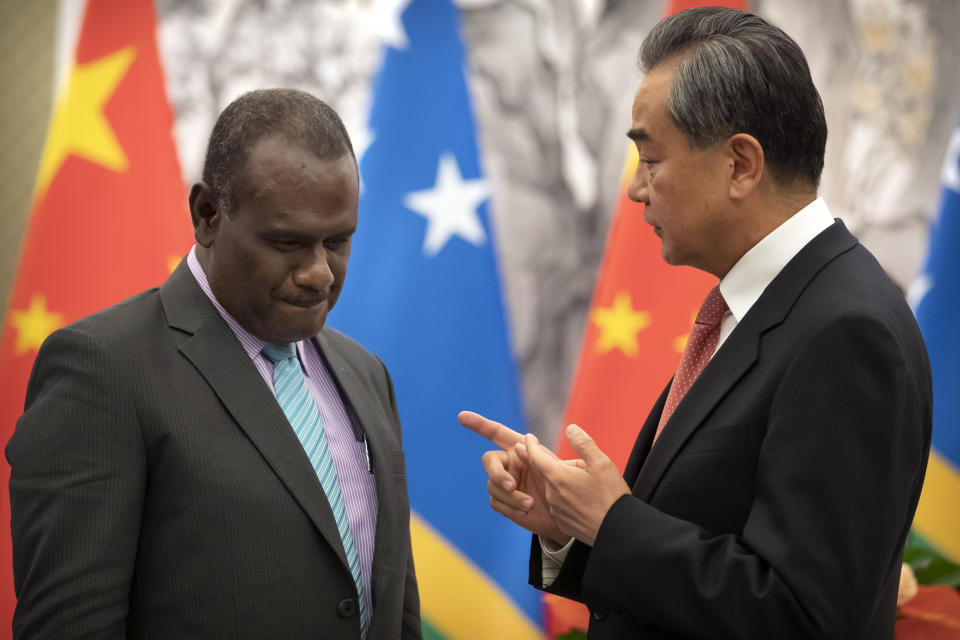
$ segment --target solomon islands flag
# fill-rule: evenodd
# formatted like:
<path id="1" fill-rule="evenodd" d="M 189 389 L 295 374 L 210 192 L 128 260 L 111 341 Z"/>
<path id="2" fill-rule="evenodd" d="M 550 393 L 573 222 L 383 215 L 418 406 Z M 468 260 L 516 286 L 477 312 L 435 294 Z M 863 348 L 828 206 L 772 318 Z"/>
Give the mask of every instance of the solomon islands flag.
<path id="1" fill-rule="evenodd" d="M 932 224 L 927 262 L 923 273 L 911 288 L 910 298 L 927 345 L 933 377 L 933 427 L 931 452 L 923 490 L 914 523 L 915 531 L 956 564 L 960 561 L 960 123 L 952 134 L 941 178 L 941 199 L 937 220 Z"/>
<path id="2" fill-rule="evenodd" d="M 526 430 L 498 275 L 493 229 L 486 202 L 490 193 L 483 177 L 465 72 L 465 56 L 459 33 L 458 12 L 449 0 L 413 0 L 401 15 L 406 37 L 387 49 L 374 89 L 368 136 L 373 140 L 361 158 L 362 187 L 358 226 L 346 286 L 330 322 L 383 358 L 394 380 L 403 428 L 412 516 L 411 524 L 425 638 L 540 638 L 540 594 L 527 584 L 529 534 L 491 510 L 480 456 L 493 446 L 459 425 L 455 417 L 460 409 L 473 409 L 522 431 Z"/>

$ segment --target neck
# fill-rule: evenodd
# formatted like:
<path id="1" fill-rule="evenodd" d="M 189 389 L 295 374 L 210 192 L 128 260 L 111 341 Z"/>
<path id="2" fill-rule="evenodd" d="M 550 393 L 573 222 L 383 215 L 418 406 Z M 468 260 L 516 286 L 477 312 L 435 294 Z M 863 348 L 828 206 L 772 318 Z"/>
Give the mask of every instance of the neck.
<path id="1" fill-rule="evenodd" d="M 785 193 L 778 188 L 776 194 L 768 194 L 772 197 L 759 197 L 743 202 L 739 212 L 735 217 L 736 223 L 730 231 L 730 250 L 713 274 L 722 279 L 743 255 L 783 223 L 816 199 L 817 195 L 815 190 L 798 191 Z M 758 192 L 757 196 L 766 195 Z"/>

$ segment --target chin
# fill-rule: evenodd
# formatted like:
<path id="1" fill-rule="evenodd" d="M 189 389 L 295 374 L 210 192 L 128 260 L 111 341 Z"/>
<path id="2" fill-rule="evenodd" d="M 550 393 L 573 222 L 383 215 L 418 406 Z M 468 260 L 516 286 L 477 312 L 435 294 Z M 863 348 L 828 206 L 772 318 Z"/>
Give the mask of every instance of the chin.
<path id="1" fill-rule="evenodd" d="M 275 338 L 269 342 L 289 343 L 296 342 L 310 338 L 318 334 L 325 324 L 326 313 L 320 319 L 310 322 L 287 323 L 281 326 L 276 326 L 271 333 Z"/>

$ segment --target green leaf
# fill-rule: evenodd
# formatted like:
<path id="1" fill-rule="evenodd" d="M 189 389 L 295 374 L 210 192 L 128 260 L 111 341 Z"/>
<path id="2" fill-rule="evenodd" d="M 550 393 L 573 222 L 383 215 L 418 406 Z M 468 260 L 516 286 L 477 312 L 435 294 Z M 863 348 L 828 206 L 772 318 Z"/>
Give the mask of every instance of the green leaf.
<path id="1" fill-rule="evenodd" d="M 960 566 L 948 560 L 932 545 L 915 532 L 911 531 L 907 539 L 904 552 L 904 562 L 910 565 L 916 576 L 918 583 L 922 585 L 944 585 L 956 587 L 960 587 Z"/>
<path id="2" fill-rule="evenodd" d="M 565 634 L 557 634 L 557 640 L 586 640 L 587 636 L 586 632 L 579 629 L 575 629 Z"/>

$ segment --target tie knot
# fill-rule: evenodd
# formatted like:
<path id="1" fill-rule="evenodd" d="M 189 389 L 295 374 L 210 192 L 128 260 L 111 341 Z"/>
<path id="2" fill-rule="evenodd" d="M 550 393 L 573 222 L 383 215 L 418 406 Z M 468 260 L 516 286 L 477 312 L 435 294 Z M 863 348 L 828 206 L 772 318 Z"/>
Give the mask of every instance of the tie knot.
<path id="1" fill-rule="evenodd" d="M 712 289 L 704 301 L 697 315 L 696 323 L 700 324 L 711 325 L 719 324 L 728 307 L 720 291 L 718 286 Z"/>
<path id="2" fill-rule="evenodd" d="M 268 360 L 275 364 L 281 361 L 296 357 L 296 351 L 295 344 L 291 343 L 280 345 L 269 343 L 265 343 L 262 349 L 262 352 Z"/>

